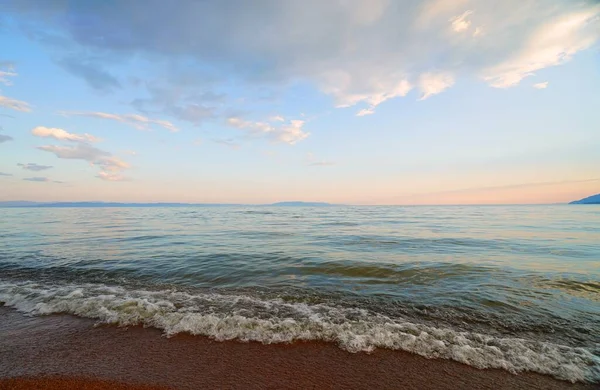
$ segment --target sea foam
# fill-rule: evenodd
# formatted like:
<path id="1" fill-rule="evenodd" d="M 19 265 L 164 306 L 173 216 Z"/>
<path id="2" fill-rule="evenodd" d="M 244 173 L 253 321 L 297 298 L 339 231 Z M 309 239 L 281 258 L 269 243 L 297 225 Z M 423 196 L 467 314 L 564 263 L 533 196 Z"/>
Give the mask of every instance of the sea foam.
<path id="1" fill-rule="evenodd" d="M 434 327 L 389 317 L 363 309 L 321 304 L 292 303 L 279 299 L 259 299 L 251 296 L 208 293 L 191 293 L 173 290 L 152 291 L 97 284 L 80 284 L 47 285 L 33 282 L 0 281 L 0 303 L 29 315 L 45 315 L 61 313 L 94 319 L 100 323 L 127 326 L 139 325 L 161 329 L 168 336 L 183 333 L 206 336 L 219 341 L 229 340 L 254 341 L 266 344 L 285 343 L 302 340 L 317 340 L 335 343 L 349 352 L 372 351 L 376 348 L 408 351 L 425 357 L 450 359 L 479 368 L 501 368 L 512 372 L 533 371 L 573 382 L 579 381 L 600 382 L 600 359 L 587 349 L 519 338 L 495 337 L 483 334 Z"/>

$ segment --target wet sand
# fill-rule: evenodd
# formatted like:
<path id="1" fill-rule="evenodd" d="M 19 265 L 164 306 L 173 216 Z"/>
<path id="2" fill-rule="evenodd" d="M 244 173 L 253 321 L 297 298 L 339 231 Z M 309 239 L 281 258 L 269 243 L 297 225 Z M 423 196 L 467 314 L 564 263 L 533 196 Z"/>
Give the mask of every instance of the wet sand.
<path id="1" fill-rule="evenodd" d="M 159 330 L 134 327 L 126 329 L 109 326 L 94 327 L 94 321 L 63 315 L 40 317 L 26 317 L 13 310 L 0 307 L 0 389 L 154 389 L 163 388 L 186 389 L 216 388 L 237 389 L 442 389 L 594 389 L 595 385 L 573 384 L 533 373 L 514 375 L 502 370 L 481 370 L 459 363 L 442 359 L 431 360 L 415 355 L 398 351 L 378 350 L 370 354 L 362 353 L 352 354 L 326 343 L 306 343 L 263 345 L 258 343 L 216 342 L 204 337 L 181 335 L 170 338 L 163 337 Z"/>

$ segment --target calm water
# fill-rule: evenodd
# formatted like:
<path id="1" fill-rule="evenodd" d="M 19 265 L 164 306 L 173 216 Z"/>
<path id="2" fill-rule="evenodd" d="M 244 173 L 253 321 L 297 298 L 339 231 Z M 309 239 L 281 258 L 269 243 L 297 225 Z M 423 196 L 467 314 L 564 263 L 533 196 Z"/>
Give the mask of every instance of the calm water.
<path id="1" fill-rule="evenodd" d="M 266 343 L 311 340 L 331 341 L 352 352 L 380 348 L 402 349 L 430 357 L 449 358 L 479 367 L 501 367 L 511 371 L 532 370 L 571 380 L 600 380 L 600 206 L 562 206 L 342 207 L 314 208 L 302 207 L 74 208 L 0 209 L 0 301 L 29 315 L 67 313 L 122 325 L 139 324 L 161 328 L 167 335 L 184 332 L 222 339 L 254 340 Z"/>

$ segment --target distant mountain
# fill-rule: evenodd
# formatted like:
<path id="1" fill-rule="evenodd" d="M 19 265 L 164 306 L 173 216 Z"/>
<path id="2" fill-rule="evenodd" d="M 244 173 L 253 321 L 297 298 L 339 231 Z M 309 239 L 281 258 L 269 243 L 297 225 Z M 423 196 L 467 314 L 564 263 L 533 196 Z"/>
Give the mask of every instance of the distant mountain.
<path id="1" fill-rule="evenodd" d="M 570 202 L 570 204 L 600 204 L 600 194 L 596 194 L 577 201 Z"/>
<path id="2" fill-rule="evenodd" d="M 3 202 L 0 202 L 0 207 L 29 207 L 34 206 L 38 204 L 37 202 L 23 201 L 7 201 Z"/>
<path id="3" fill-rule="evenodd" d="M 107 208 L 130 207 L 213 207 L 236 206 L 241 206 L 241 204 L 216 204 L 194 203 L 131 203 L 109 202 L 39 202 L 17 201 L 0 202 L 0 207 L 14 207 L 23 208 L 32 207 L 55 208 Z M 305 202 L 296 201 L 292 202 L 282 202 L 266 205 L 264 206 L 294 206 L 319 207 L 332 206 L 332 204 L 320 202 Z"/>
<path id="4" fill-rule="evenodd" d="M 55 208 L 66 208 L 70 207 L 81 208 L 97 208 L 108 207 L 112 208 L 125 207 L 183 207 L 200 206 L 209 207 L 232 206 L 232 204 L 203 204 L 181 203 L 131 203 L 109 202 L 53 202 L 49 203 L 39 202 L 10 201 L 6 202 L 0 202 L 0 207 L 32 207 Z"/>
<path id="5" fill-rule="evenodd" d="M 289 201 L 285 202 L 280 202 L 271 204 L 270 206 L 290 206 L 295 207 L 299 206 L 310 207 L 321 207 L 332 206 L 332 204 L 323 202 L 312 202 L 292 201 Z"/>

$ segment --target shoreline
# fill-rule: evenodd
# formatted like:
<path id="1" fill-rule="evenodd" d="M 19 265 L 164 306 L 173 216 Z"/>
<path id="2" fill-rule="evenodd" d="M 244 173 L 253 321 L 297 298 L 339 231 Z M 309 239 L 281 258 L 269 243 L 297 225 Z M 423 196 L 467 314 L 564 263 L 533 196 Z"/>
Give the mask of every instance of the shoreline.
<path id="1" fill-rule="evenodd" d="M 71 388 L 94 389 L 117 388 L 138 389 L 257 388 L 307 388 L 400 389 L 404 388 L 435 389 L 457 388 L 464 389 L 593 389 L 596 384 L 572 383 L 535 373 L 512 374 L 499 368 L 482 370 L 450 360 L 426 358 L 406 352 L 379 349 L 371 353 L 349 353 L 332 344 L 323 342 L 302 342 L 266 345 L 254 342 L 225 341 L 218 342 L 205 337 L 180 334 L 166 339 L 158 329 L 137 327 L 94 326 L 94 321 L 66 315 L 55 315 L 40 317 L 28 317 L 12 309 L 0 306 L 0 389 L 23 389 L 32 384 L 41 389 Z"/>

